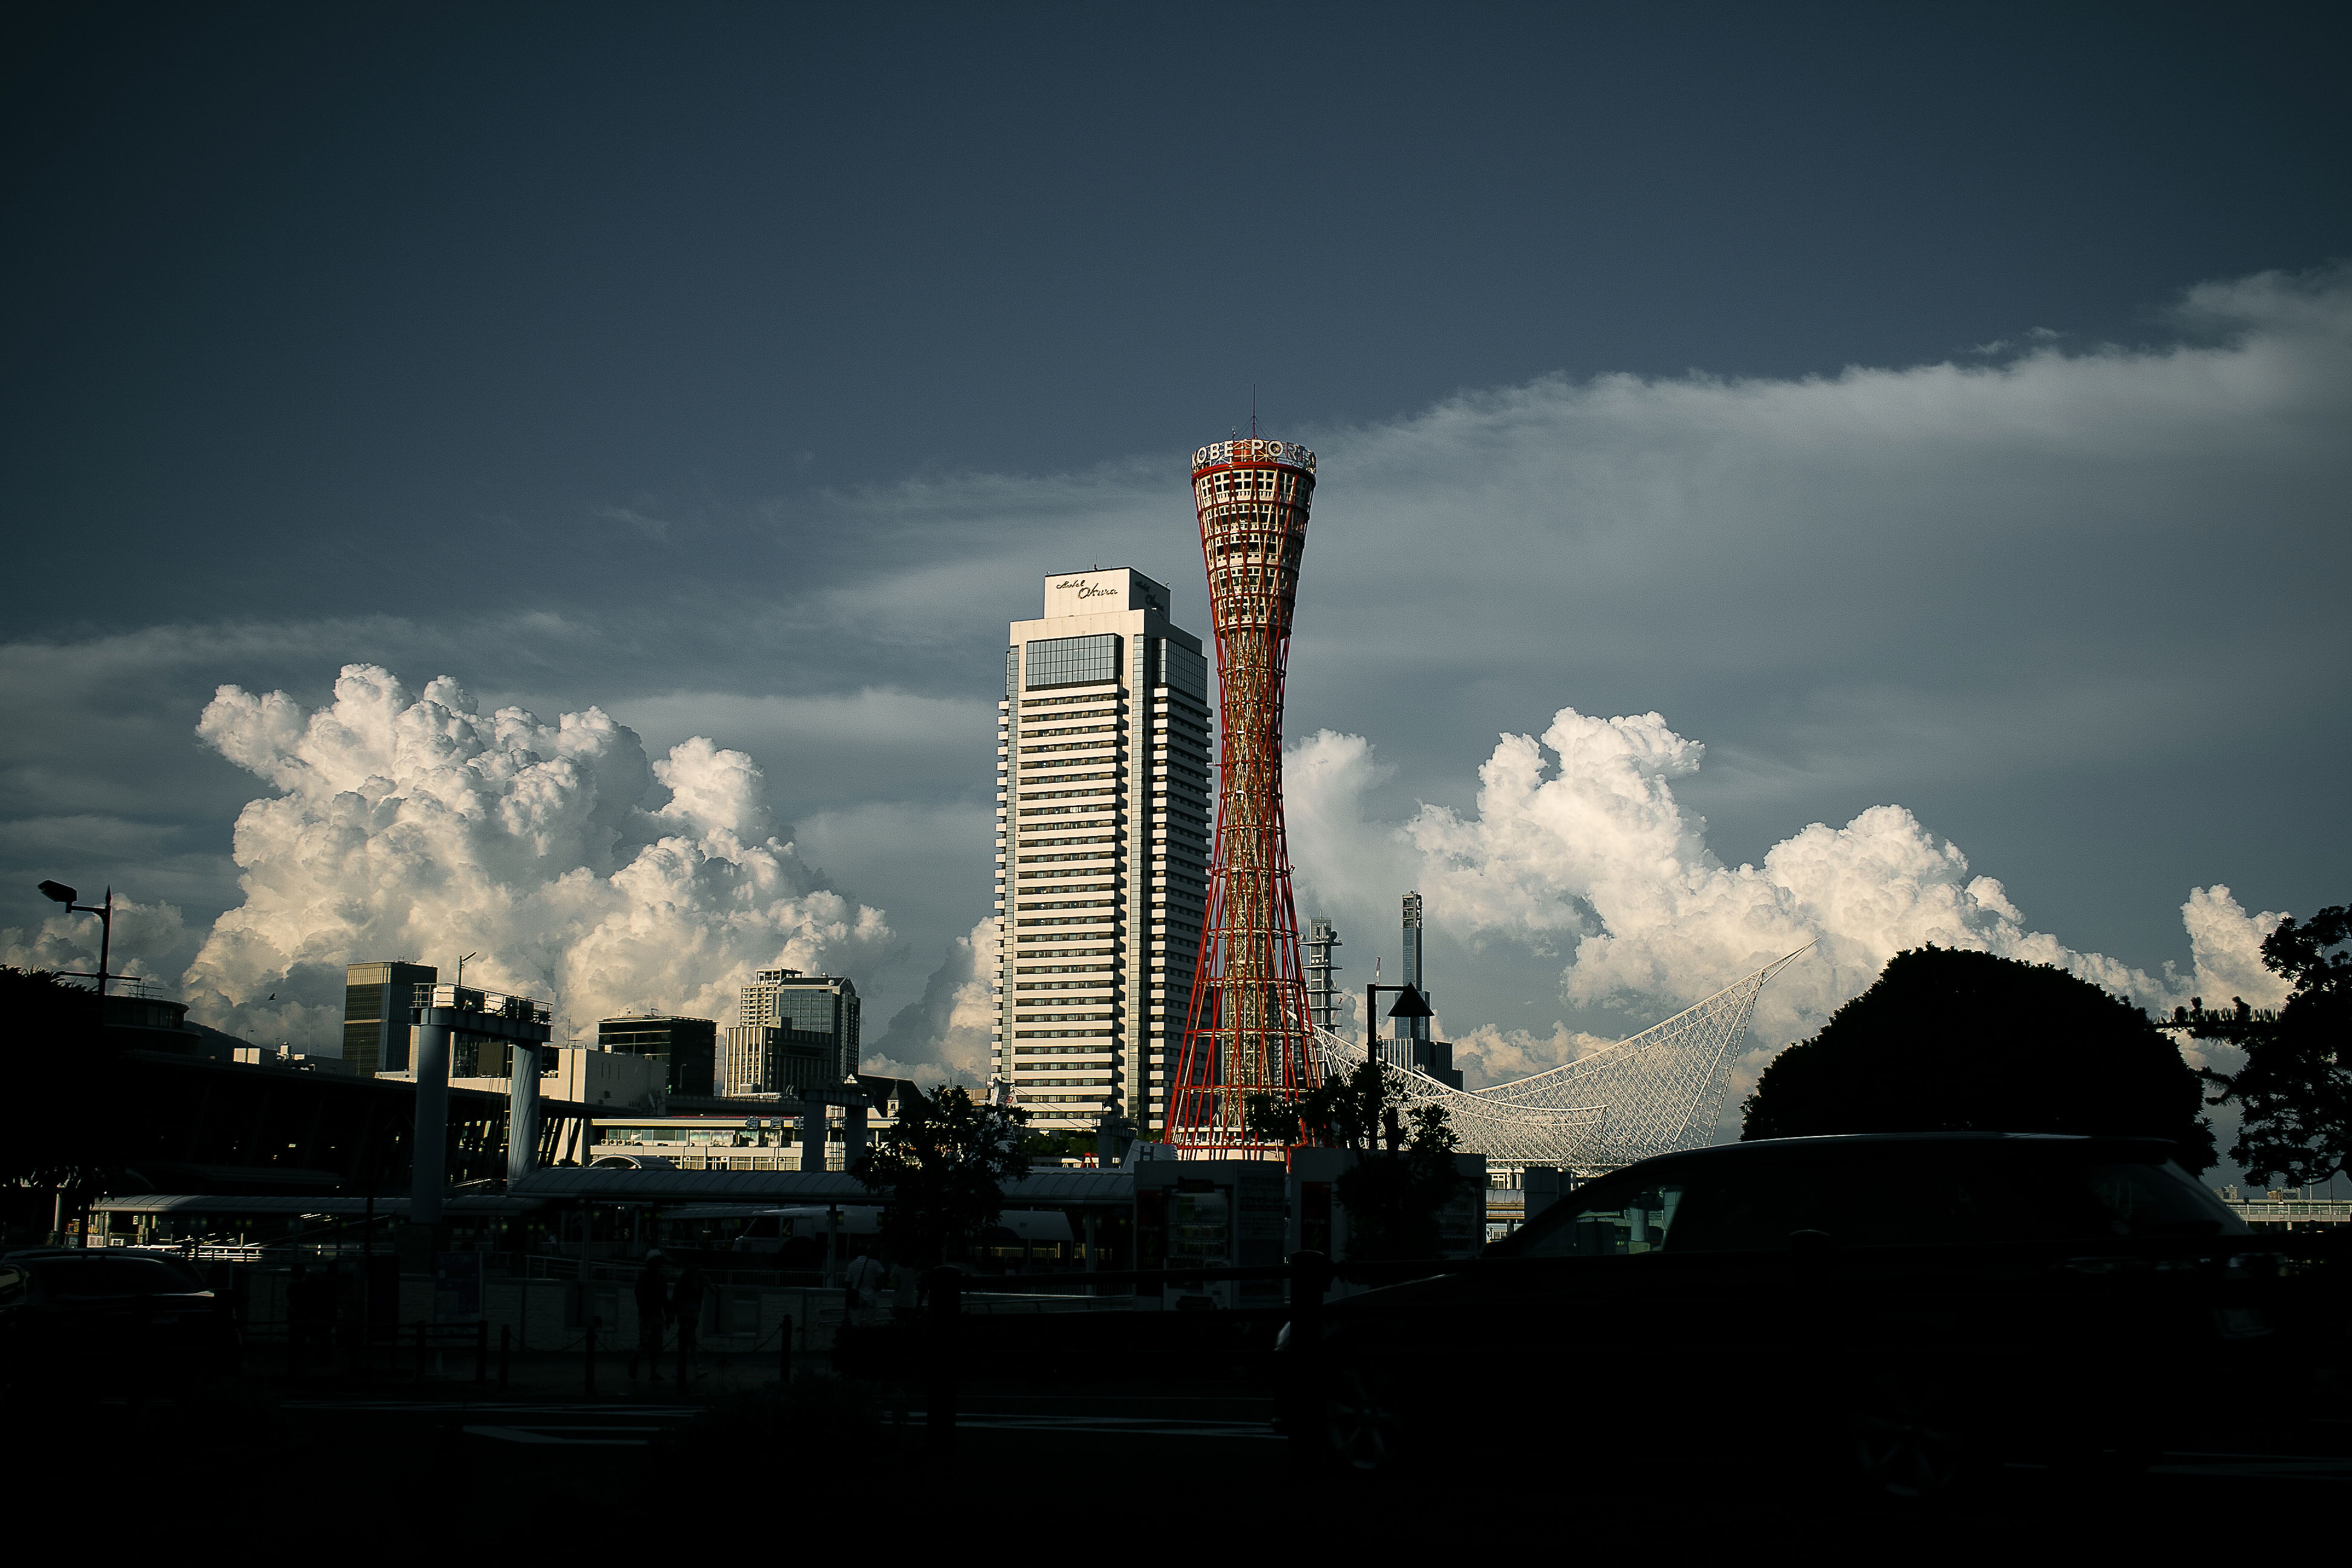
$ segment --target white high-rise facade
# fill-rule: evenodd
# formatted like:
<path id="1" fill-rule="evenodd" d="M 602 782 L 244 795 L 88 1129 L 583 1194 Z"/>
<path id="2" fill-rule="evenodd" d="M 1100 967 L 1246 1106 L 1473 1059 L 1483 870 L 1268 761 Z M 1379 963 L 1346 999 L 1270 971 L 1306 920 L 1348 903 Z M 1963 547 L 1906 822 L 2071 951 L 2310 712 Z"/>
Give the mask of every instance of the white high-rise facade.
<path id="1" fill-rule="evenodd" d="M 1185 1025 L 1207 890 L 1213 769 L 1207 665 L 1197 637 L 1170 624 L 1168 589 L 1131 569 L 1059 574 L 1046 579 L 1043 618 L 1010 624 L 999 734 L 995 1076 L 1040 1130 L 1091 1130 L 1114 1111 L 1145 1132 L 1162 1125 L 1169 1073 Z"/>

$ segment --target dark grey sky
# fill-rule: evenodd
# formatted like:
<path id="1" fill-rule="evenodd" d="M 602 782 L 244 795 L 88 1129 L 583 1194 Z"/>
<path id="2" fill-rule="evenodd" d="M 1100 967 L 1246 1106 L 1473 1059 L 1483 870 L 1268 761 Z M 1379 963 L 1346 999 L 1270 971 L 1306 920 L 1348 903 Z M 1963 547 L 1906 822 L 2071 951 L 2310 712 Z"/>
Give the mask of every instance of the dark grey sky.
<path id="1" fill-rule="evenodd" d="M 633 497 L 721 528 L 751 508 L 778 508 L 772 552 L 821 571 L 845 545 L 793 530 L 791 500 L 814 489 L 968 468 L 1036 472 L 1187 446 L 1261 406 L 1286 426 L 1392 418 L 1448 393 L 1560 371 L 1782 375 L 1934 360 L 2038 323 L 2095 338 L 2142 338 L 2150 307 L 2197 279 L 2316 265 L 2352 251 L 2341 154 L 2352 137 L 2340 7 L 2117 6 L 797 7 L 581 5 L 91 8 L 22 57 L 9 89 L 5 448 L 21 540 L 43 572 L 108 577 L 104 608 L 62 594 L 9 606 L 19 628 L 53 633 L 185 616 L 192 599 L 229 614 L 305 612 L 388 552 L 465 556 L 558 601 L 608 604 L 622 542 L 590 520 Z"/>
<path id="2" fill-rule="evenodd" d="M 1800 384 L 1849 367 L 1993 363 L 2040 342 L 2068 351 L 2221 342 L 2232 326 L 2167 314 L 2192 285 L 2352 257 L 2346 12 L 2332 6 L 91 6 L 21 34 L 0 88 L 7 245 L 0 248 L 0 464 L 7 474 L 12 753 L 0 775 L 10 886 L 67 868 L 173 898 L 198 928 L 236 896 L 225 862 L 249 776 L 195 748 L 194 716 L 217 682 L 320 700 L 339 664 L 450 674 L 544 713 L 599 701 L 665 745 L 697 729 L 766 764 L 788 820 L 847 822 L 877 802 L 946 825 L 911 859 L 844 826 L 826 862 L 847 890 L 888 909 L 913 949 L 886 992 L 918 986 L 943 939 L 983 910 L 985 702 L 1003 620 L 1033 613 L 1044 571 L 1114 558 L 1171 579 L 1199 622 L 1181 475 L 1186 452 L 1247 417 L 1252 386 L 1272 427 L 1368 455 L 1455 395 L 1615 373 Z M 1741 492 L 1795 531 L 1752 536 L 1760 562 L 1824 552 L 1804 585 L 1695 568 L 1715 547 L 1613 580 L 1607 559 L 1485 626 L 1432 543 L 1474 537 L 1488 501 L 1465 481 L 1439 533 L 1325 527 L 1308 608 L 1324 627 L 1383 626 L 1385 653 L 1301 669 L 1293 730 L 1349 729 L 1397 763 L 1390 818 L 1419 798 L 1466 806 L 1498 730 L 1541 731 L 1554 708 L 1660 709 L 1715 747 L 1686 790 L 1736 863 L 1817 820 L 1895 799 L 2007 883 L 2040 928 L 2147 967 L 2176 955 L 2190 883 L 2235 879 L 2250 909 L 2346 897 L 2338 683 L 2315 670 L 2295 700 L 2256 689 L 2253 656 L 2213 665 L 2207 641 L 2270 641 L 2293 664 L 2341 598 L 2341 523 L 2306 465 L 2258 492 L 2265 468 L 2245 452 L 2152 487 L 2206 498 L 2160 541 L 2096 530 L 2045 554 L 2007 522 L 2122 506 L 2114 488 L 2037 490 L 2041 458 L 2015 452 L 1959 486 L 1954 468 L 1858 478 L 1793 458 Z M 1318 522 L 1416 493 L 1380 464 L 1331 472 Z M 854 709 L 874 689 L 970 706 L 971 733 Z M 2298 734 L 2311 770 L 2281 757 L 2250 808 L 2243 757 L 2214 743 L 2251 727 L 2264 746 Z M 1910 542 L 1910 587 L 1875 579 L 1865 512 Z M 1659 468 L 1651 494 L 1698 480 L 1705 444 Z M 1790 555 L 1818 498 L 1854 514 Z M 1758 653 L 1770 628 L 1874 623 Z M 2228 595 L 2222 631 L 2169 608 Z M 758 699 L 836 697 L 850 705 L 776 714 Z M 0 925 L 37 921 L 30 895 L 0 892 Z M 2091 672 L 2145 692 L 2063 695 Z M 1982 509 L 1915 514 L 1924 489 Z"/>

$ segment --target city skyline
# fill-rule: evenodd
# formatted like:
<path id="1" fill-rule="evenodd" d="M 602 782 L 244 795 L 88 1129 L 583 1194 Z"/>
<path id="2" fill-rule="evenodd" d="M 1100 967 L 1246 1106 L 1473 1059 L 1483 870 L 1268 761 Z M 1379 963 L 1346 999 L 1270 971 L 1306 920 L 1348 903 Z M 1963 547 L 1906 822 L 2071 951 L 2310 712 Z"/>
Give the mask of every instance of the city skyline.
<path id="1" fill-rule="evenodd" d="M 1318 565 L 1302 584 L 1286 739 L 1300 912 L 1334 918 L 1356 971 L 1395 960 L 1394 900 L 1421 889 L 1445 1037 L 1475 1083 L 1633 1029 L 1753 965 L 1747 946 L 1829 939 L 1766 993 L 1751 1057 L 1811 1028 L 1898 943 L 1965 941 L 2077 964 L 2135 996 L 2250 994 L 2252 917 L 2341 900 L 2345 700 L 2329 669 L 2341 595 L 2352 237 L 2325 157 L 2345 110 L 2313 77 L 2341 29 L 2299 21 L 2242 30 L 1985 10 L 1961 21 L 1717 9 L 1666 20 L 1508 17 L 1433 53 L 1369 14 L 1322 18 L 1323 71 L 1243 132 L 1170 110 L 1194 84 L 1124 23 L 1078 39 L 1027 22 L 916 30 L 581 20 L 555 55 L 524 21 L 492 20 L 462 48 L 352 49 L 338 21 L 250 29 L 169 18 L 131 56 L 78 22 L 36 40 L 14 204 L 12 525 L 26 582 L 1 632 L 0 932 L 18 962 L 59 963 L 87 944 L 31 888 L 47 877 L 124 897 L 121 950 L 173 988 L 217 934 L 196 984 L 257 1034 L 324 1043 L 342 963 L 479 950 L 562 980 L 573 1033 L 609 1004 L 719 1016 L 697 992 L 775 963 L 857 976 L 876 1060 L 981 1078 L 989 1057 L 986 754 L 1000 631 L 1049 570 L 1116 561 L 1167 584 L 1177 625 L 1205 625 L 1183 455 L 1261 408 L 1324 459 Z M 1202 327 L 1235 287 L 1194 188 L 1241 166 L 1286 169 L 1306 195 L 1243 289 L 1272 332 Z M 359 860 L 315 858 L 358 808 L 459 796 L 530 828 L 479 832 L 424 810 Z M 1082 98 L 1005 104 L 974 59 L 1055 58 Z M 384 738 L 397 709 L 463 734 L 467 784 Z M 225 121 L 195 84 L 232 79 L 257 118 Z M 887 106 L 840 96 L 887 55 Z M 472 706 L 417 710 L 445 675 Z"/>

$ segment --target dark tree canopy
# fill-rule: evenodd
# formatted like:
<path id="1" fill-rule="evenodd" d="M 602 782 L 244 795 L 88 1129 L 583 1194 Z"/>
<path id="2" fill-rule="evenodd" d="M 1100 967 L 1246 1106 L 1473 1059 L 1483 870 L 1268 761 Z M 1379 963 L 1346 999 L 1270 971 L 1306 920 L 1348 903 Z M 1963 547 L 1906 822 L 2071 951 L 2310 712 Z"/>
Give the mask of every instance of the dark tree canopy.
<path id="1" fill-rule="evenodd" d="M 1441 1106 L 1424 1103 L 1402 1115 L 1402 1074 L 1388 1064 L 1368 1059 L 1347 1079 L 1329 1080 L 1292 1102 L 1262 1093 L 1250 1096 L 1244 1111 L 1249 1132 L 1273 1144 L 1306 1143 L 1350 1150 L 1359 1159 L 1334 1182 L 1334 1194 L 1349 1215 L 1349 1259 L 1416 1258 L 1436 1257 L 1443 1238 L 1439 1214 L 1464 1188 L 1454 1160 L 1460 1142 Z"/>
<path id="2" fill-rule="evenodd" d="M 89 985 L 46 972 L 0 967 L 0 1053 L 10 1066 L 17 1101 L 23 1110 L 0 1142 L 0 1180 L 59 1189 L 76 1196 L 103 1185 L 122 1157 L 120 1115 L 53 1112 L 53 1108 L 80 1104 L 94 1085 L 104 1086 L 111 1080 L 117 1054 L 101 1031 L 100 997 Z"/>
<path id="3" fill-rule="evenodd" d="M 884 1237 L 899 1257 L 910 1264 L 931 1265 L 1000 1215 L 1003 1201 L 1002 1183 L 1027 1175 L 1030 1162 L 1024 1149 L 1027 1112 L 975 1100 L 964 1088 L 942 1084 L 928 1099 L 903 1102 L 898 1121 L 850 1168 L 858 1182 L 888 1203 L 882 1220 Z"/>
<path id="4" fill-rule="evenodd" d="M 2183 1166 L 2200 1172 L 2214 1163 L 2215 1139 L 2201 1115 L 2200 1080 L 2142 1010 L 2062 970 L 1979 952 L 1928 947 L 1897 954 L 1870 988 L 1841 1008 L 1817 1036 L 1789 1047 L 1768 1067 L 1744 1109 L 1744 1140 L 1846 1133 L 1965 1130 L 2149 1136 L 2173 1141 Z"/>
<path id="5" fill-rule="evenodd" d="M 2222 1091 L 2216 1103 L 2237 1101 L 2243 1109 L 2242 1131 L 2230 1153 L 2257 1181 L 2275 1176 L 2298 1184 L 2326 1181 L 2352 1166 L 2352 954 L 2342 950 L 2352 941 L 2352 905 L 2324 909 L 2305 923 L 2286 920 L 2264 940 L 2262 950 L 2265 966 L 2294 983 L 2287 1003 L 2276 1012 L 2256 1010 L 2235 999 L 2231 1011 L 2208 1013 L 2200 1003 L 2175 1014 L 2194 1037 L 2234 1045 L 2247 1052 L 2244 1065 L 2234 1074 L 2206 1073 L 2206 1079 Z"/>

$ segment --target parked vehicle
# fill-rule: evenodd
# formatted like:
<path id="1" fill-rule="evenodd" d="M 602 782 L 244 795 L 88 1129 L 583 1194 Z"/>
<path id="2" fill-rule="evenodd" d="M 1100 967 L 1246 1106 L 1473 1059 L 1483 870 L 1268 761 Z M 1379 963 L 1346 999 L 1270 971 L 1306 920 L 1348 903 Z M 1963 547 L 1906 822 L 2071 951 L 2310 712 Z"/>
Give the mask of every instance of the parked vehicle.
<path id="1" fill-rule="evenodd" d="M 882 1209 L 877 1205 L 806 1205 L 745 1211 L 752 1217 L 743 1232 L 733 1240 L 732 1250 L 741 1253 L 761 1253 L 795 1258 L 805 1252 L 811 1260 L 803 1266 L 814 1267 L 820 1261 L 827 1237 L 835 1234 L 843 1237 L 872 1237 L 879 1235 Z"/>
<path id="2" fill-rule="evenodd" d="M 112 1248 L 71 1256 L 38 1256 L 0 1263 L 0 1375 L 16 1389 L 76 1384 L 92 1387 L 134 1386 L 210 1369 L 235 1356 L 236 1338 L 213 1291 L 199 1287 L 182 1267 Z"/>
<path id="3" fill-rule="evenodd" d="M 2171 1161 L 2169 1143 L 2123 1139 L 1959 1133 L 1792 1139 L 1714 1147 L 1645 1161 L 1591 1183 L 1489 1249 L 1476 1264 L 1332 1303 L 1325 1317 L 1320 1418 L 1334 1461 L 1353 1471 L 1410 1473 L 1475 1431 L 1486 1451 L 1624 1452 L 1648 1436 L 1680 1455 L 1706 1448 L 1770 1460 L 1803 1457 L 1897 1496 L 1936 1495 L 2001 1454 L 2126 1463 L 2306 1386 L 2321 1324 L 2342 1317 L 2341 1272 L 2282 1258 L 2284 1241 L 2255 1238 L 2229 1209 Z"/>

